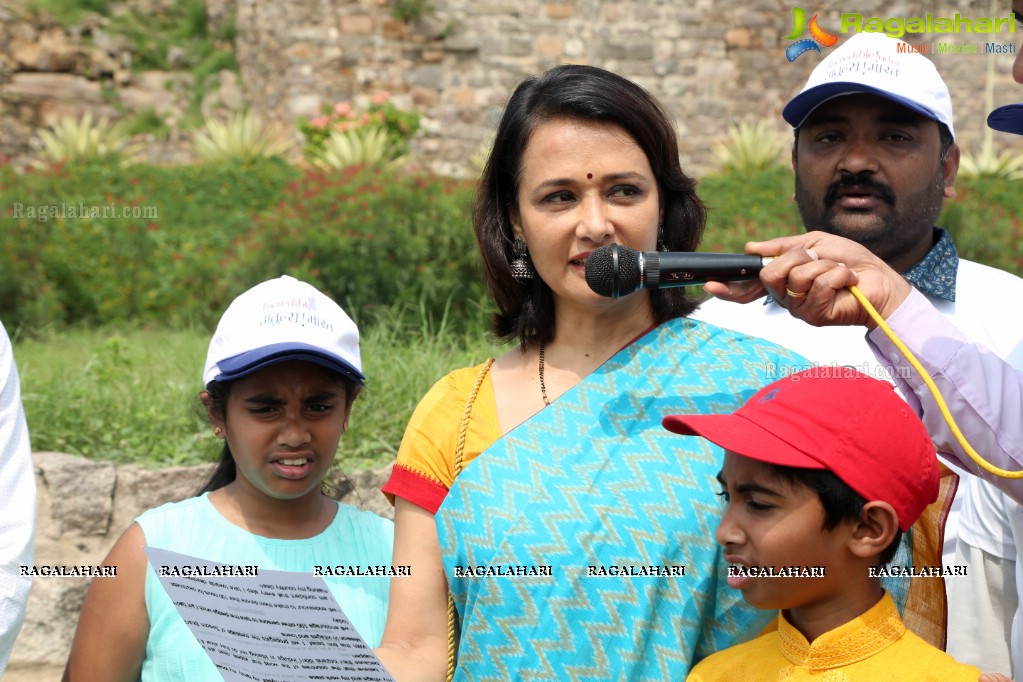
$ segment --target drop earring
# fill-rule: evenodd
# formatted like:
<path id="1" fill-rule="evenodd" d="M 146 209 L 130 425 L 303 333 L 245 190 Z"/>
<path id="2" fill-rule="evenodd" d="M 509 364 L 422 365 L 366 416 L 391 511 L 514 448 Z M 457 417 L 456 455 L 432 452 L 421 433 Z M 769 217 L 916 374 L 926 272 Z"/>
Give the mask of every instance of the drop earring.
<path id="1" fill-rule="evenodd" d="M 656 245 L 657 251 L 662 252 L 667 252 L 668 248 L 663 239 L 663 224 L 658 224 L 658 233 Z"/>
<path id="2" fill-rule="evenodd" d="M 532 280 L 534 274 L 534 270 L 531 262 L 528 257 L 528 250 L 525 241 L 521 238 L 516 238 L 512 246 L 512 251 L 514 256 L 510 262 L 511 275 L 517 280 L 522 281 Z"/>

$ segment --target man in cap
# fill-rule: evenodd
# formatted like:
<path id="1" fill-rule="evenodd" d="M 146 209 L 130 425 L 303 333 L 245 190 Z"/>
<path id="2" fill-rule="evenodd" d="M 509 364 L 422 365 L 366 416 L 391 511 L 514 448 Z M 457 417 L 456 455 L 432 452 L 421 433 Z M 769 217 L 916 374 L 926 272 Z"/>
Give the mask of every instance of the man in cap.
<path id="1" fill-rule="evenodd" d="M 782 256 L 763 270 L 762 281 L 773 296 L 766 305 L 739 306 L 712 299 L 695 315 L 699 319 L 771 339 L 818 362 L 851 365 L 877 378 L 888 378 L 899 384 L 915 409 L 929 400 L 921 381 L 881 331 L 871 332 L 868 345 L 857 328 L 833 326 L 812 330 L 795 317 L 817 324 L 869 324 L 866 314 L 844 288 L 860 272 L 860 287 L 890 315 L 900 302 L 914 302 L 939 321 L 943 330 L 963 329 L 993 353 L 987 359 L 1013 357 L 1023 362 L 1023 319 L 1006 315 L 1005 303 L 1023 295 L 1023 280 L 1004 272 L 959 259 L 949 234 L 934 226 L 944 198 L 953 198 L 958 159 L 948 90 L 931 62 L 921 54 L 900 50 L 900 41 L 878 34 L 857 34 L 831 53 L 812 73 L 805 88 L 784 108 L 783 115 L 795 130 L 793 162 L 797 204 L 809 235 L 749 245 L 748 252 Z M 740 302 L 756 297 L 755 285 L 708 285 L 708 291 Z M 961 495 L 957 495 L 946 529 L 944 562 L 955 564 L 956 513 Z M 965 456 L 952 439 L 938 438 L 936 444 L 943 455 L 961 462 Z M 980 660 L 983 668 L 1005 669 L 1003 661 Z M 839 257 L 851 251 L 849 239 L 861 245 L 853 260 Z M 924 324 L 910 322 L 913 332 L 927 332 Z M 925 423 L 931 428 L 937 420 L 924 410 Z M 961 344 L 944 352 L 952 355 Z"/>

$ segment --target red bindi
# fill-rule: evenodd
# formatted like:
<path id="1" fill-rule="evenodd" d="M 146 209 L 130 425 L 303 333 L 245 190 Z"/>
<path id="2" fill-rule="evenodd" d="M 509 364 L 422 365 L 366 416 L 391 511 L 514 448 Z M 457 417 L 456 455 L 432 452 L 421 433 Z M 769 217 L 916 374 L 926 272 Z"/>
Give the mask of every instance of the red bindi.
<path id="1" fill-rule="evenodd" d="M 587 173 L 587 179 L 592 179 L 593 176 L 592 173 Z"/>

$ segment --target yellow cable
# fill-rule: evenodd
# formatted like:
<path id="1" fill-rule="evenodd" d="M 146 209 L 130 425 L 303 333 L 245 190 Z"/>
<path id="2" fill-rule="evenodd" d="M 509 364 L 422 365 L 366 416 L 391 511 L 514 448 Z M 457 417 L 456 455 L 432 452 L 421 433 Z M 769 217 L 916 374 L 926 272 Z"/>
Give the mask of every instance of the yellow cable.
<path id="1" fill-rule="evenodd" d="M 856 286 L 852 285 L 848 288 L 866 310 L 870 316 L 885 333 L 910 363 L 922 378 L 933 396 L 946 422 L 956 439 L 970 458 L 983 469 L 999 477 L 1011 479 L 1018 479 L 1023 478 L 1023 471 L 1011 471 L 999 468 L 991 464 L 972 448 L 958 427 L 937 387 L 919 361 L 891 329 L 876 310 Z"/>

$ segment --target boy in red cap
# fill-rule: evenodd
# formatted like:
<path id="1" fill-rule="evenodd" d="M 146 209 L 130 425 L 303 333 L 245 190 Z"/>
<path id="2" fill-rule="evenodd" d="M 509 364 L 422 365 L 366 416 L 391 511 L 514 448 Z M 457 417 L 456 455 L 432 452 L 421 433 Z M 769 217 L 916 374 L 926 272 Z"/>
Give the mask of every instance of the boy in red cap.
<path id="1" fill-rule="evenodd" d="M 846 367 L 819 367 L 791 375 L 762 389 L 732 415 L 671 415 L 662 420 L 666 429 L 685 435 L 700 435 L 725 449 L 724 465 L 719 477 L 727 507 L 715 535 L 731 567 L 727 584 L 742 591 L 745 600 L 758 608 L 780 610 L 776 630 L 708 657 L 694 668 L 687 680 L 774 680 L 781 679 L 908 680 L 977 681 L 980 670 L 960 663 L 907 630 L 891 597 L 884 590 L 877 572 L 894 557 L 902 535 L 937 496 L 939 472 L 934 449 L 922 422 L 888 384 Z"/>

